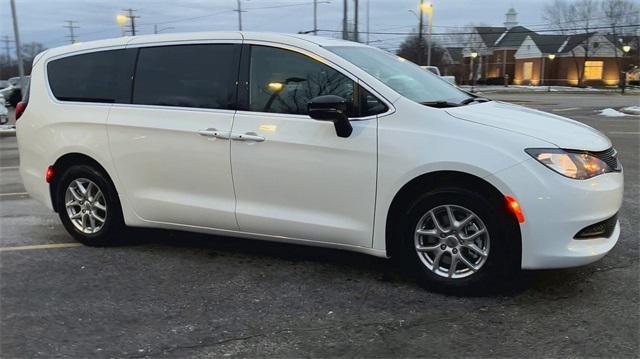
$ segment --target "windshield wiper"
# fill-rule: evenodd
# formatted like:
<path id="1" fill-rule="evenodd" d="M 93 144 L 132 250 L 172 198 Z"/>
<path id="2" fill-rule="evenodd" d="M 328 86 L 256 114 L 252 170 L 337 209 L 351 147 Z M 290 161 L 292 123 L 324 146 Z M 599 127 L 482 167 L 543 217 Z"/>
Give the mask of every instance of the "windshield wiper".
<path id="1" fill-rule="evenodd" d="M 464 100 L 458 105 L 465 105 L 469 104 L 473 102 L 487 102 L 491 101 L 490 99 L 482 97 L 471 97 L 469 98 Z"/>
<path id="2" fill-rule="evenodd" d="M 420 102 L 420 104 L 436 108 L 441 108 L 456 107 L 461 106 L 461 104 L 452 102 L 444 101 L 427 101 L 423 102 Z"/>

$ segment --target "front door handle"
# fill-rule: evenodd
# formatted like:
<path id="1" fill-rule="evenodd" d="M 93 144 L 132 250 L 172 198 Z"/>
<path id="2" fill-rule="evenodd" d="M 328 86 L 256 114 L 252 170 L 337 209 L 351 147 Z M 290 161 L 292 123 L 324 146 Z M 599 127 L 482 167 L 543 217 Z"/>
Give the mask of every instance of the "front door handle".
<path id="1" fill-rule="evenodd" d="M 258 135 L 254 132 L 246 132 L 248 133 L 240 134 L 231 134 L 231 138 L 232 140 L 241 141 L 246 141 L 261 142 L 265 141 L 265 137 L 260 136 Z"/>
<path id="2" fill-rule="evenodd" d="M 229 139 L 231 135 L 227 132 L 221 132 L 214 128 L 208 128 L 203 130 L 199 130 L 198 133 L 202 136 L 216 138 L 225 139 Z"/>

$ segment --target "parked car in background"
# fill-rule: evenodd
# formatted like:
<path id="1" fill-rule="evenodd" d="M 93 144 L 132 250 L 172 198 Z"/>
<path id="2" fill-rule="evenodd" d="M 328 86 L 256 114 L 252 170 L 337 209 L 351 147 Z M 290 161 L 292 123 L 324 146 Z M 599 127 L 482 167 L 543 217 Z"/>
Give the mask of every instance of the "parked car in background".
<path id="1" fill-rule="evenodd" d="M 419 66 L 422 68 L 440 77 L 444 80 L 454 85 L 456 85 L 455 76 L 442 76 L 438 67 L 434 66 Z"/>
<path id="2" fill-rule="evenodd" d="M 9 118 L 8 117 L 8 110 L 6 106 L 6 102 L 4 97 L 0 94 L 0 125 L 2 125 L 8 123 Z"/>
<path id="3" fill-rule="evenodd" d="M 3 95 L 9 106 L 15 107 L 20 101 L 22 97 L 21 84 L 20 77 L 14 77 L 7 80 L 10 85 L 0 90 L 0 95 Z M 30 80 L 30 76 L 25 76 L 25 82 L 28 87 L 28 85 Z"/>
<path id="4" fill-rule="evenodd" d="M 21 178 L 30 196 L 58 213 L 64 227 L 74 238 L 88 245 L 113 245 L 125 236 L 127 226 L 164 228 L 345 249 L 382 257 L 397 257 L 428 288 L 459 294 L 477 294 L 505 284 L 521 269 L 557 268 L 584 265 L 600 259 L 614 247 L 621 233 L 617 215 L 623 199 L 623 172 L 610 139 L 588 126 L 560 116 L 472 95 L 445 82 L 403 58 L 363 44 L 315 36 L 230 32 L 123 37 L 47 50 L 34 62 L 30 90 L 16 109 Z"/>

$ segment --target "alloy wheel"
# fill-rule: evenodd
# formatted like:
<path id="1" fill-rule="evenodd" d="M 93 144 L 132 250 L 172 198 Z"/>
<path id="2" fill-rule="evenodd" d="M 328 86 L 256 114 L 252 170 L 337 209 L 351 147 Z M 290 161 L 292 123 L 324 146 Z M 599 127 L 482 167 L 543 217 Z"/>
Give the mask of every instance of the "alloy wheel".
<path id="1" fill-rule="evenodd" d="M 479 271 L 486 262 L 489 255 L 490 236 L 486 226 L 479 216 L 469 209 L 456 205 L 441 205 L 430 210 L 421 217 L 416 226 L 414 240 L 416 251 L 422 263 L 430 270 L 441 277 L 452 278 L 462 278 L 467 277 Z"/>
<path id="2" fill-rule="evenodd" d="M 72 224 L 81 232 L 87 234 L 95 234 L 103 228 L 108 214 L 107 211 L 106 199 L 101 189 L 91 180 L 84 178 L 79 178 L 72 181 L 68 186 L 65 193 L 65 205 L 67 214 Z"/>

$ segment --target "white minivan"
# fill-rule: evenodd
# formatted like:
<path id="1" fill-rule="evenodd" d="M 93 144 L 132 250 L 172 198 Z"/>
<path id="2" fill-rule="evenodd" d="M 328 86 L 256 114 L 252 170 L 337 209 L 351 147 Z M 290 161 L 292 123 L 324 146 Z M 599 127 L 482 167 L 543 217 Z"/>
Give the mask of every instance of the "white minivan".
<path id="1" fill-rule="evenodd" d="M 22 181 L 30 195 L 58 213 L 69 234 L 88 246 L 117 244 L 127 227 L 155 227 L 337 248 L 399 259 L 429 288 L 452 293 L 476 293 L 496 286 L 521 269 L 559 268 L 582 265 L 598 260 L 611 250 L 621 233 L 617 215 L 623 196 L 623 172 L 610 140 L 598 131 L 570 119 L 469 94 L 400 57 L 361 44 L 312 36 L 237 32 L 139 36 L 84 43 L 47 50 L 34 60 L 30 89 L 18 109 L 17 133 Z"/>

